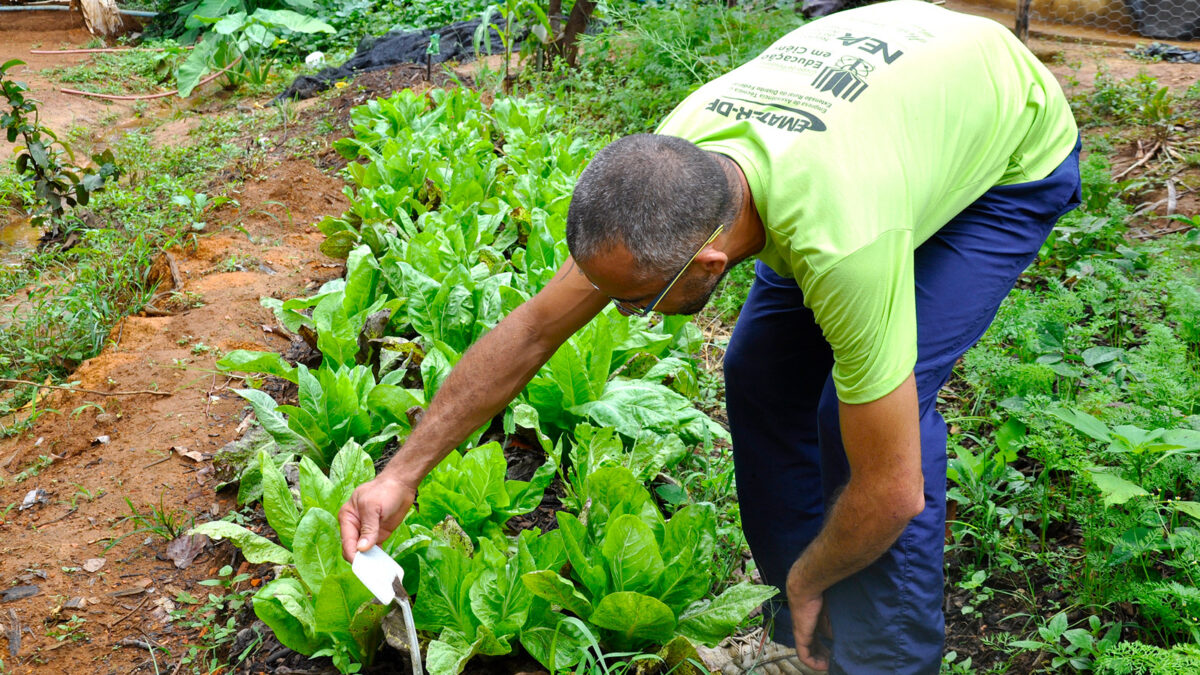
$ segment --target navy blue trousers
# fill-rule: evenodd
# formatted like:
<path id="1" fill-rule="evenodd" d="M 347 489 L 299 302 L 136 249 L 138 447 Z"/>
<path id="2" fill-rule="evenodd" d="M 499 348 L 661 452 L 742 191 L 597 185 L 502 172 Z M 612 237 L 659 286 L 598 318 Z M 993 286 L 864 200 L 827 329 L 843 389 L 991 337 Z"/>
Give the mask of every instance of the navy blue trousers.
<path id="1" fill-rule="evenodd" d="M 1059 217 L 1080 204 L 1079 146 L 1049 177 L 1035 182 L 993 187 L 914 251 L 918 354 L 914 371 L 918 391 L 925 507 L 882 558 L 825 591 L 825 604 L 832 626 L 831 673 L 937 674 L 944 645 L 943 560 L 946 490 L 946 426 L 934 403 L 958 358 L 983 335 L 1005 296 L 1035 256 Z M 830 373 L 834 358 L 796 284 L 758 262 L 754 281 L 725 355 L 726 393 L 743 530 L 765 581 L 780 588 L 780 595 L 767 608 L 766 620 L 774 616 L 774 639 L 790 646 L 794 641 L 784 586 L 789 568 L 820 529 L 824 513 L 837 490 L 848 481 L 849 469 L 842 443 L 836 396 Z"/>

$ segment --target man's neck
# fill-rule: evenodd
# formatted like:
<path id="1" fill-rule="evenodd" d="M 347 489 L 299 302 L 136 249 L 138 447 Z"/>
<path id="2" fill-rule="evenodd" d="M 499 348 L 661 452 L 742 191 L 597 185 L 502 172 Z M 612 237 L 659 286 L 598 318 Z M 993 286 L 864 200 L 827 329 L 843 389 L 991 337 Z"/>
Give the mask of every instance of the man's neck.
<path id="1" fill-rule="evenodd" d="M 729 181 L 736 203 L 736 214 L 729 229 L 723 252 L 730 257 L 730 267 L 752 256 L 762 250 L 765 245 L 765 231 L 744 173 L 739 165 L 726 155 L 716 153 Z"/>

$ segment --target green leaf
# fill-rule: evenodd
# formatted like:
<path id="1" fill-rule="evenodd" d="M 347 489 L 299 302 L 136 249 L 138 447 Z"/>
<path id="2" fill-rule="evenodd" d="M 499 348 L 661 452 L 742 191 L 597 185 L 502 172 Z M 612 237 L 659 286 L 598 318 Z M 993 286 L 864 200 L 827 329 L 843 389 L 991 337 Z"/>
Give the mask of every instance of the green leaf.
<path id="1" fill-rule="evenodd" d="M 223 370 L 227 370 L 251 373 L 263 373 L 280 377 L 293 383 L 297 383 L 296 368 L 285 361 L 278 353 L 241 350 L 233 350 L 216 362 L 217 367 Z"/>
<path id="2" fill-rule="evenodd" d="M 633 591 L 649 594 L 656 593 L 664 565 L 654 533 L 649 526 L 636 516 L 625 513 L 609 522 L 602 544 L 602 554 L 606 562 L 612 591 Z"/>
<path id="3" fill-rule="evenodd" d="M 426 667 L 430 675 L 457 675 L 462 672 L 465 665 L 477 652 L 480 641 L 470 642 L 460 633 L 447 627 L 441 633 L 439 638 L 430 642 L 427 648 L 426 661 Z"/>
<path id="4" fill-rule="evenodd" d="M 995 435 L 997 447 L 1001 452 L 1005 462 L 1011 462 L 1016 460 L 1019 446 L 1027 431 L 1026 426 L 1016 418 L 1011 417 L 997 429 Z"/>
<path id="5" fill-rule="evenodd" d="M 701 412 L 695 409 L 687 399 L 661 384 L 642 380 L 618 379 L 608 382 L 599 399 L 568 408 L 572 414 L 589 418 L 604 426 L 612 426 L 628 438 L 636 438 L 647 430 L 665 434 L 678 433 L 685 441 L 696 443 L 703 441 L 706 433 L 716 438 L 728 439 L 728 432 Z"/>
<path id="6" fill-rule="evenodd" d="M 588 619 L 592 613 L 592 607 L 588 599 L 578 591 L 573 583 L 551 570 L 543 570 L 526 574 L 521 578 L 524 585 L 535 595 L 584 619 Z"/>
<path id="7" fill-rule="evenodd" d="M 360 485 L 373 479 L 376 474 L 373 459 L 356 441 L 351 440 L 344 444 L 332 460 L 330 468 L 330 479 L 334 485 L 333 498 L 337 505 L 336 509 L 330 509 L 330 513 L 335 513 L 345 503 L 356 488 Z"/>
<path id="8" fill-rule="evenodd" d="M 573 619 L 549 612 L 545 612 L 542 620 L 522 630 L 520 634 L 520 642 L 528 653 L 551 672 L 560 673 L 578 663 L 583 657 L 589 645 L 587 638 L 577 624 L 578 619 Z"/>
<path id="9" fill-rule="evenodd" d="M 321 641 L 314 637 L 315 628 L 314 612 L 311 598 L 298 580 L 291 578 L 281 578 L 270 582 L 257 592 L 253 599 L 253 608 L 256 615 L 270 627 L 281 644 L 302 654 L 311 655 L 320 647 Z"/>
<path id="10" fill-rule="evenodd" d="M 664 644 L 673 637 L 676 626 L 675 614 L 664 604 L 655 598 L 635 592 L 617 592 L 605 596 L 596 606 L 590 620 L 595 625 L 612 631 L 614 645 L 621 650 L 635 649 L 648 644 Z"/>
<path id="11" fill-rule="evenodd" d="M 464 551 L 435 537 L 426 550 L 424 564 L 418 590 L 419 601 L 413 606 L 414 620 L 419 629 L 436 632 L 448 627 L 467 635 L 474 635 L 478 623 L 470 609 L 469 590 L 482 571 Z"/>
<path id="12" fill-rule="evenodd" d="M 1106 425 L 1090 414 L 1068 408 L 1052 407 L 1047 411 L 1069 424 L 1077 430 L 1096 440 L 1109 442 L 1113 440 L 1109 429 Z"/>
<path id="13" fill-rule="evenodd" d="M 683 635 L 697 642 L 712 646 L 733 632 L 746 618 L 752 610 L 777 593 L 776 588 L 742 582 L 725 590 L 721 595 L 712 600 L 702 600 L 695 603 L 679 616 L 678 632 Z"/>
<path id="14" fill-rule="evenodd" d="M 287 421 L 277 412 L 278 405 L 271 396 L 264 392 L 253 389 L 241 389 L 234 392 L 249 402 L 254 410 L 256 418 L 263 428 L 272 436 L 282 449 L 289 451 L 316 451 L 315 446 L 307 439 L 294 432 L 288 425 Z"/>
<path id="15" fill-rule="evenodd" d="M 209 72 L 211 61 L 217 51 L 218 41 L 214 34 L 210 34 L 196 44 L 188 56 L 180 65 L 176 73 L 177 87 L 180 98 L 187 98 L 205 75 Z"/>
<path id="16" fill-rule="evenodd" d="M 331 513 L 321 508 L 313 508 L 304 514 L 295 531 L 295 544 L 293 551 L 297 569 L 302 579 L 315 596 L 318 596 L 327 577 L 350 568 L 341 555 L 340 530 L 336 519 Z"/>
<path id="17" fill-rule="evenodd" d="M 259 453 L 259 465 L 262 477 L 263 497 L 263 505 L 268 521 L 279 537 L 281 543 L 284 547 L 291 548 L 295 531 L 300 518 L 294 499 L 282 472 L 276 465 L 268 453 L 264 450 Z"/>
<path id="18" fill-rule="evenodd" d="M 256 19 L 273 26 L 285 28 L 294 32 L 307 33 L 322 32 L 332 34 L 336 32 L 334 28 L 324 21 L 288 10 L 272 10 L 259 8 L 250 17 Z"/>
<path id="19" fill-rule="evenodd" d="M 313 613 L 314 624 L 319 632 L 341 634 L 349 638 L 350 624 L 362 606 L 371 602 L 374 597 L 348 568 L 326 578 L 316 596 Z"/>
<path id="20" fill-rule="evenodd" d="M 1089 470 L 1088 472 L 1097 487 L 1103 495 L 1103 501 L 1106 506 L 1111 506 L 1123 504 L 1135 497 L 1149 495 L 1147 491 L 1138 485 L 1112 474 L 1097 470 Z"/>
<path id="21" fill-rule="evenodd" d="M 225 521 L 213 521 L 194 526 L 188 534 L 202 534 L 214 539 L 228 539 L 238 547 L 247 561 L 256 564 L 268 563 L 286 565 L 293 563 L 293 554 L 285 548 L 237 524 Z"/>
<path id="22" fill-rule="evenodd" d="M 710 503 L 688 505 L 676 512 L 666 524 L 662 548 L 664 567 L 658 597 L 677 613 L 706 594 L 711 583 L 714 558 L 716 526 L 716 509 Z"/>
<path id="23" fill-rule="evenodd" d="M 1167 505 L 1179 512 L 1190 516 L 1200 521 L 1200 502 L 1181 500 L 1170 500 Z"/>
<path id="24" fill-rule="evenodd" d="M 489 539 L 480 539 L 482 555 L 487 559 L 492 558 L 504 561 L 502 566 L 495 566 L 482 572 L 478 581 L 471 586 L 468 593 L 473 614 L 482 624 L 490 627 L 494 635 L 503 638 L 516 635 L 525 623 L 535 597 L 521 580 L 523 575 L 534 570 L 536 563 L 528 545 L 530 536 L 518 537 L 516 555 L 506 558 Z"/>
<path id="25" fill-rule="evenodd" d="M 340 509 L 341 503 L 338 499 L 335 485 L 309 457 L 302 457 L 299 463 L 299 477 L 298 482 L 301 498 L 301 506 L 304 513 L 313 508 L 321 508 L 331 513 L 335 512 Z"/>
<path id="26" fill-rule="evenodd" d="M 594 599 L 606 594 L 608 582 L 603 562 L 588 555 L 592 552 L 596 551 L 596 558 L 599 558 L 599 553 L 588 539 L 586 528 L 575 516 L 565 511 L 558 511 L 556 516 L 563 539 L 564 547 L 573 572 L 580 580 Z"/>

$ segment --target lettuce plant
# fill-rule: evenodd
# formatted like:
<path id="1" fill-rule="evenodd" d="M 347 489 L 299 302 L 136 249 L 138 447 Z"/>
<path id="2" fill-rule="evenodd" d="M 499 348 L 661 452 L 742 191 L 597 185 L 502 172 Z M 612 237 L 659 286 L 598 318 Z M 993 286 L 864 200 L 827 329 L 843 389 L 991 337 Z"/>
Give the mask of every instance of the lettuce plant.
<path id="1" fill-rule="evenodd" d="M 552 453 L 529 481 L 505 480 L 507 466 L 501 446 L 494 442 L 472 449 L 463 456 L 454 450 L 423 480 L 418 489 L 417 508 L 410 521 L 432 527 L 449 517 L 454 519 L 473 542 L 488 537 L 504 546 L 503 526 L 510 518 L 533 511 L 541 502 L 545 491 L 557 471 L 557 461 Z"/>
<path id="2" fill-rule="evenodd" d="M 268 521 L 278 537 L 278 544 L 237 524 L 225 521 L 214 521 L 196 526 L 191 532 L 234 542 L 251 563 L 273 563 L 281 567 L 278 577 L 261 588 L 252 599 L 255 614 L 270 627 L 283 645 L 307 655 L 331 657 L 335 666 L 343 673 L 356 673 L 362 664 L 370 664 L 382 638 L 380 623 L 388 608 L 372 601 L 372 594 L 359 582 L 341 555 L 340 532 L 334 515 L 355 488 L 376 475 L 371 457 L 353 440 L 342 447 L 332 461 L 328 477 L 310 458 L 301 458 L 299 468 L 300 502 L 298 506 L 281 470 L 266 452 L 259 453 L 264 506 Z M 415 578 L 417 569 L 412 553 L 428 543 L 428 536 L 413 536 L 408 526 L 401 526 L 383 546 L 411 572 L 406 578 Z"/>
<path id="3" fill-rule="evenodd" d="M 591 505 L 580 518 L 564 511 L 558 513 L 559 528 L 570 567 L 570 579 L 550 569 L 526 574 L 522 579 L 531 592 L 598 629 L 604 643 L 617 650 L 632 650 L 669 642 L 677 635 L 712 646 L 738 627 L 753 609 L 776 593 L 775 588 L 739 583 L 710 600 L 705 598 L 713 581 L 712 562 L 715 549 L 716 513 L 712 504 L 691 504 L 679 510 L 665 523 L 645 488 L 627 468 L 607 465 L 587 476 L 586 493 Z"/>

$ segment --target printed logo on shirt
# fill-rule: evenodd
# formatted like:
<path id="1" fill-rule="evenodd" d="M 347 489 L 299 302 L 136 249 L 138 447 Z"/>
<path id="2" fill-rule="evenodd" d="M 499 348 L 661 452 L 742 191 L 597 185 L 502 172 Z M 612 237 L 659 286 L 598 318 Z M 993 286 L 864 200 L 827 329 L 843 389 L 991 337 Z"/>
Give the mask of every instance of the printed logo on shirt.
<path id="1" fill-rule="evenodd" d="M 733 97 L 720 98 L 716 97 L 704 109 L 728 118 L 733 115 L 736 121 L 749 120 L 788 132 L 799 133 L 806 131 L 822 132 L 826 130 L 826 125 L 821 119 L 807 112 L 783 105 Z M 737 104 L 733 101 L 739 101 L 766 108 L 757 110 L 755 108 Z"/>
<path id="2" fill-rule="evenodd" d="M 812 85 L 822 92 L 831 92 L 833 95 L 852 102 L 868 87 L 863 78 L 872 72 L 874 68 L 864 60 L 855 56 L 842 56 L 834 66 L 824 68 L 820 74 L 813 80 Z"/>
<path id="3" fill-rule="evenodd" d="M 900 50 L 893 51 L 886 42 L 877 38 L 865 36 L 857 37 L 848 32 L 846 34 L 837 38 L 846 47 L 857 45 L 858 50 L 875 55 L 881 55 L 883 61 L 889 65 L 902 56 L 904 52 Z"/>

